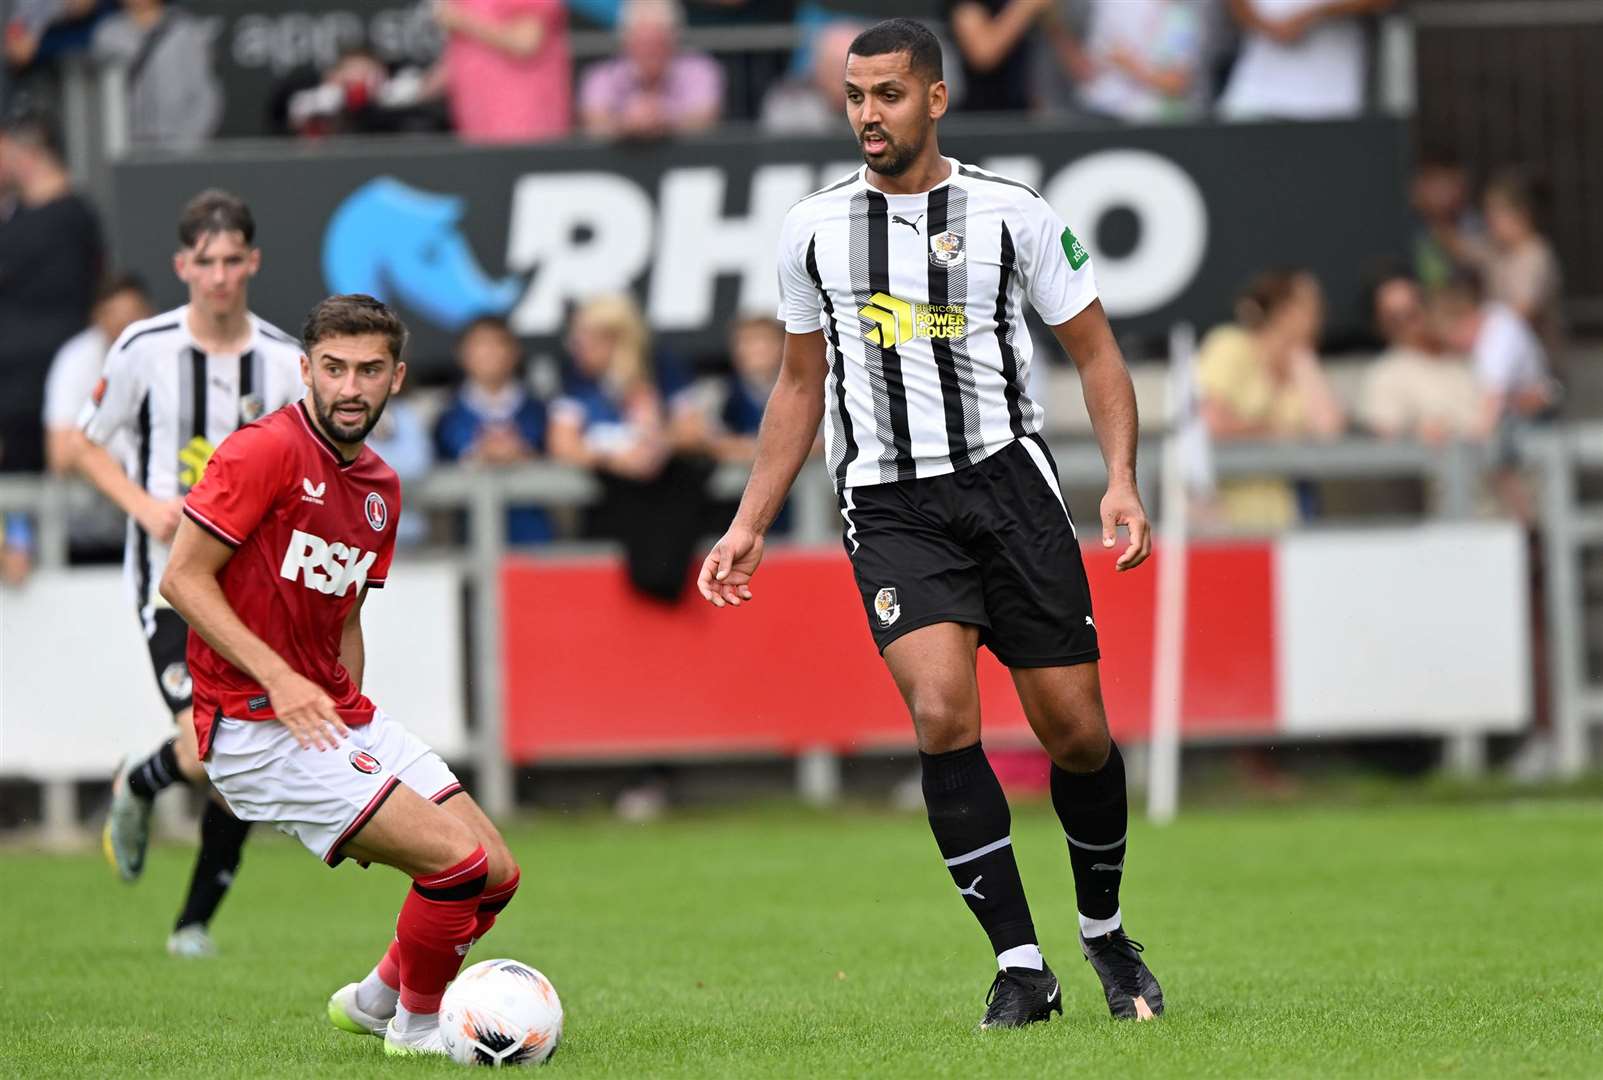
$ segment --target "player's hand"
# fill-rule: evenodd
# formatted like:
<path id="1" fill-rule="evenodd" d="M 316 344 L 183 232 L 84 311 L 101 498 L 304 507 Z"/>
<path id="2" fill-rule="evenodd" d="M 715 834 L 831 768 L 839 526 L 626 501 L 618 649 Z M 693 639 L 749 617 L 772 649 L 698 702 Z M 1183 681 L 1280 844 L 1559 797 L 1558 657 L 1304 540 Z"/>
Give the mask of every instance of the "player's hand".
<path id="1" fill-rule="evenodd" d="M 709 553 L 700 571 L 697 584 L 702 596 L 717 607 L 736 606 L 753 599 L 749 584 L 762 558 L 764 538 L 744 526 L 732 525 Z"/>
<path id="2" fill-rule="evenodd" d="M 182 516 L 183 499 L 179 498 L 164 501 L 152 498 L 148 501 L 143 512 L 135 517 L 147 533 L 163 544 L 171 544 Z"/>
<path id="3" fill-rule="evenodd" d="M 341 740 L 349 735 L 349 730 L 340 718 L 330 697 L 319 686 L 291 670 L 265 686 L 276 717 L 292 734 L 303 749 L 316 748 L 320 750 L 336 748 Z"/>
<path id="4" fill-rule="evenodd" d="M 1116 561 L 1115 571 L 1126 571 L 1139 565 L 1149 557 L 1151 547 L 1150 526 L 1138 492 L 1133 482 L 1111 485 L 1100 504 L 1103 533 L 1102 542 L 1106 549 L 1115 545 L 1117 526 L 1124 525 L 1128 531 L 1130 543 Z"/>

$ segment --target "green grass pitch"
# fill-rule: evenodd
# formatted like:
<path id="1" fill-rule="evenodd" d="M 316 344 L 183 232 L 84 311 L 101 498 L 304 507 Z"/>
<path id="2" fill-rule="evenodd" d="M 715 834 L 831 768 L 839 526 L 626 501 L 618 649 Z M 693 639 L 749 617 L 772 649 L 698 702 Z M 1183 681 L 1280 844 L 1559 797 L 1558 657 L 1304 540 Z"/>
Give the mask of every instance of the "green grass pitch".
<path id="1" fill-rule="evenodd" d="M 509 956 L 537 965 L 554 980 L 567 1008 L 567 1035 L 549 1073 L 562 1076 L 1205 1077 L 1575 1077 L 1603 1075 L 1603 802 L 1570 801 L 1194 811 L 1169 828 L 1134 827 L 1124 890 L 1127 923 L 1165 987 L 1170 1013 L 1153 1025 L 1114 1024 L 1076 947 L 1070 869 L 1057 822 L 1041 805 L 1016 808 L 1013 835 L 1046 955 L 1063 981 L 1066 1016 L 1024 1031 L 977 1033 L 993 962 L 917 815 L 779 808 L 685 816 L 649 826 L 549 814 L 508 834 L 524 870 L 522 893 L 472 959 Z M 170 960 L 161 949 L 188 868 L 189 848 L 158 848 L 144 882 L 124 887 L 98 858 L 0 851 L 0 1072 L 6 1075 L 288 1077 L 455 1074 L 450 1063 L 385 1060 L 377 1040 L 337 1033 L 323 1017 L 327 994 L 365 972 L 387 940 L 405 880 L 387 869 L 332 871 L 265 828 L 249 848 L 239 883 L 213 928 L 224 955 L 210 963 Z"/>

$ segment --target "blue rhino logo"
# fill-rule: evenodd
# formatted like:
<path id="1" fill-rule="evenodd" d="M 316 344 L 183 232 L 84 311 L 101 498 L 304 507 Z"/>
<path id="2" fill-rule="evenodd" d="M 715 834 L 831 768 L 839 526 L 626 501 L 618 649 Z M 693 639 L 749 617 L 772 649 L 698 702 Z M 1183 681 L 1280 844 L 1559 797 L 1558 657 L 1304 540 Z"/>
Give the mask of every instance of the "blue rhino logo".
<path id="1" fill-rule="evenodd" d="M 437 326 L 453 332 L 480 316 L 508 312 L 523 289 L 516 276 L 493 279 L 484 273 L 458 226 L 465 205 L 462 198 L 420 190 L 392 177 L 379 177 L 354 190 L 330 216 L 323 243 L 323 272 L 330 289 L 338 293 L 368 293 L 388 303 L 401 303 Z"/>

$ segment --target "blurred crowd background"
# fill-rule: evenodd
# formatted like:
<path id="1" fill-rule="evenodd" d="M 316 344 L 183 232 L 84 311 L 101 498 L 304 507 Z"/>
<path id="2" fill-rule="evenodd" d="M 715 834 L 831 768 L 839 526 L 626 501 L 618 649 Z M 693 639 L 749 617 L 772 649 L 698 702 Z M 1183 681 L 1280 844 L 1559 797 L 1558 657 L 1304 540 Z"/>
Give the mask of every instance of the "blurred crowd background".
<path id="1" fill-rule="evenodd" d="M 1315 255 L 1266 264 L 1230 283 L 1235 302 L 1197 313 L 1193 377 L 1202 422 L 1214 442 L 1321 444 L 1357 440 L 1480 447 L 1489 466 L 1475 490 L 1476 511 L 1539 527 L 1537 502 L 1518 450 L 1525 432 L 1600 416 L 1603 387 L 1603 5 L 1547 0 L 952 0 L 456 0 L 238 5 L 220 0 L 1 0 L 0 108 L 0 472 L 69 474 L 77 416 L 115 336 L 174 295 L 172 282 L 128 272 L 138 260 L 118 246 L 111 172 L 120 161 L 215 160 L 232 145 L 302 161 L 357 142 L 427 148 L 449 143 L 519 149 L 532 173 L 563 147 L 611 145 L 622 162 L 671 152 L 679 162 L 721 139 L 837 138 L 839 161 L 852 160 L 840 72 L 852 36 L 886 14 L 923 18 L 943 36 L 957 132 L 1040 130 L 1052 138 L 1186 127 L 1221 141 L 1244 127 L 1386 119 L 1403 131 L 1406 167 L 1383 177 L 1411 216 L 1352 271 L 1363 280 L 1362 311 L 1331 319 Z M 532 499 L 507 511 L 506 537 L 514 547 L 603 538 L 628 547 L 635 585 L 664 601 L 681 598 L 689 553 L 725 521 L 732 491 L 709 481 L 724 466 L 748 463 L 784 338 L 768 310 L 740 310 L 685 348 L 655 332 L 638 294 L 611 289 L 572 303 L 562 331 L 535 344 L 498 313 L 452 328 L 450 351 L 411 357 L 419 377 L 385 414 L 375 445 L 409 483 L 449 464 L 491 470 L 548 461 L 596 474 L 604 497 L 576 511 Z M 1428 510 L 1432 491 L 1405 492 L 1371 479 L 1343 488 L 1275 468 L 1269 456 L 1262 475 L 1226 477 L 1200 506 L 1204 528 L 1268 534 L 1320 519 Z M 1035 376 L 1055 433 L 1087 436 L 1070 365 L 1050 348 Z M 70 523 L 73 562 L 117 562 L 123 530 L 116 512 L 86 505 Z M 1166 335 L 1124 333 L 1149 427 L 1160 428 Z M 36 559 L 35 520 L 21 511 L 6 514 L 0 578 L 21 583 Z M 463 514 L 439 509 L 404 516 L 402 540 L 417 545 L 464 543 Z M 268 225 L 264 276 L 311 274 L 274 253 Z M 1253 235 L 1213 236 L 1209 243 L 1254 249 Z M 1266 205 L 1262 230 L 1285 227 Z"/>

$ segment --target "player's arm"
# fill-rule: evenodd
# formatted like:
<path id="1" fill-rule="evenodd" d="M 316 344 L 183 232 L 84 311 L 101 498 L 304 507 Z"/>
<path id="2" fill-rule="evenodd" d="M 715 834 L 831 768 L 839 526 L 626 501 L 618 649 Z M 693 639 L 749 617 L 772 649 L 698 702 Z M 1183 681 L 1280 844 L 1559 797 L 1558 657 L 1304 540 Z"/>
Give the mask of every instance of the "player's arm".
<path id="1" fill-rule="evenodd" d="M 135 519 L 144 530 L 164 544 L 171 542 L 181 516 L 182 500 L 163 501 L 152 496 L 127 475 L 122 465 L 104 448 L 90 439 L 82 439 L 74 448 L 71 462 L 85 478 L 118 507 Z"/>
<path id="2" fill-rule="evenodd" d="M 1108 470 L 1108 488 L 1101 505 L 1104 548 L 1114 545 L 1117 526 L 1123 523 L 1128 529 L 1131 543 L 1116 561 L 1116 570 L 1129 570 L 1144 561 L 1150 553 L 1150 529 L 1137 487 L 1136 462 L 1139 421 L 1132 381 L 1099 299 L 1094 300 L 1068 321 L 1051 328 L 1078 370 L 1085 402 Z"/>
<path id="3" fill-rule="evenodd" d="M 707 556 L 697 582 L 702 595 L 716 606 L 737 605 L 753 597 L 748 585 L 762 557 L 764 535 L 781 510 L 790 489 L 813 446 L 824 412 L 824 389 L 827 367 L 824 335 L 821 329 L 805 333 L 787 332 L 779 378 L 767 404 L 758 437 L 755 462 L 737 513 L 728 531 Z"/>
<path id="4" fill-rule="evenodd" d="M 233 554 L 233 549 L 188 518 L 179 524 L 159 592 L 198 634 L 230 663 L 256 680 L 267 692 L 277 719 L 289 729 L 303 748 L 334 748 L 348 731 L 325 691 L 292 669 L 283 658 L 245 625 L 228 601 L 217 578 Z"/>
<path id="5" fill-rule="evenodd" d="M 84 409 L 79 425 L 85 437 L 72 463 L 91 484 L 161 543 L 170 543 L 181 514 L 181 500 L 164 502 L 155 498 L 127 475 L 122 466 L 104 447 L 119 431 L 131 429 L 147 390 L 135 349 L 130 347 L 130 331 L 125 331 L 108 356 L 103 377 Z"/>
<path id="6" fill-rule="evenodd" d="M 340 649 L 340 659 L 356 688 L 361 689 L 365 672 L 365 643 L 360 618 L 362 609 L 369 590 L 364 587 L 343 624 Z"/>

